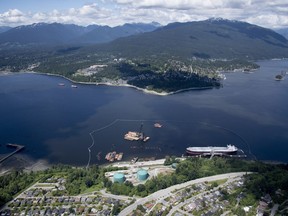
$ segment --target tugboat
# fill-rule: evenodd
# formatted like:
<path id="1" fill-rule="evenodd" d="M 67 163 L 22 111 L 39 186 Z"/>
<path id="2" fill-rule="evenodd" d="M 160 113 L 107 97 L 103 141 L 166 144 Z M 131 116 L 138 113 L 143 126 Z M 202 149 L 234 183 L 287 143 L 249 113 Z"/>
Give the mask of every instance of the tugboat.
<path id="1" fill-rule="evenodd" d="M 159 123 L 155 123 L 154 126 L 156 128 L 161 128 L 163 126 Z"/>
<path id="2" fill-rule="evenodd" d="M 284 79 L 284 78 L 287 73 L 288 72 L 282 71 L 281 70 L 281 74 L 277 74 L 275 77 L 276 82 L 277 81 L 280 81 Z"/>
<path id="3" fill-rule="evenodd" d="M 131 162 L 132 164 L 133 162 L 133 164 L 137 162 L 139 158 L 137 157 L 136 157 L 132 159 Z"/>

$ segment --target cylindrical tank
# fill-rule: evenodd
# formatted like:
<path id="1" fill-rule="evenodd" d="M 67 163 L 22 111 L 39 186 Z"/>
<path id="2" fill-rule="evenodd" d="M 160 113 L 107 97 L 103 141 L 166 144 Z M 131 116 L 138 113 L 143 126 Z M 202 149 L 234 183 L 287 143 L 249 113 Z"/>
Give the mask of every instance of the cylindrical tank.
<path id="1" fill-rule="evenodd" d="M 125 177 L 124 174 L 119 172 L 120 173 L 115 173 L 113 177 L 114 182 L 123 183 L 125 181 Z"/>
<path id="2" fill-rule="evenodd" d="M 143 169 L 139 169 L 141 170 L 138 170 L 137 175 L 138 180 L 141 181 L 145 181 L 148 177 L 149 176 L 147 171 Z"/>
<path id="3" fill-rule="evenodd" d="M 173 169 L 176 169 L 178 165 L 178 163 L 173 163 L 172 166 Z"/>

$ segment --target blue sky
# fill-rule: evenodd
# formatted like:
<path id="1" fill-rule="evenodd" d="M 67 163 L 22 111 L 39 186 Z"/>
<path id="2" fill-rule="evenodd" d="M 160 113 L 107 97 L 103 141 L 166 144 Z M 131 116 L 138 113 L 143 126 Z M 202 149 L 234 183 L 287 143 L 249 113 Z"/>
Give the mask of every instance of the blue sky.
<path id="1" fill-rule="evenodd" d="M 2 13 L 9 10 L 10 9 L 18 9 L 24 12 L 30 12 L 28 11 L 37 12 L 41 11 L 44 12 L 48 12 L 57 9 L 61 10 L 66 9 L 72 7 L 81 7 L 85 1 L 81 0 L 31 0 L 0 0 L 0 12 Z M 87 1 L 85 2 L 90 2 L 88 1 Z"/>
<path id="2" fill-rule="evenodd" d="M 288 28 L 288 0 L 191 0 L 45 0 L 0 0 L 0 26 L 14 26 L 25 25 L 40 22 L 46 22 L 73 23 L 79 25 L 84 25 L 94 24 L 115 26 L 133 22 L 142 22 L 147 23 L 155 21 L 164 25 L 173 22 L 182 22 L 203 20 L 214 17 L 220 17 L 228 19 L 243 21 L 269 28 Z"/>

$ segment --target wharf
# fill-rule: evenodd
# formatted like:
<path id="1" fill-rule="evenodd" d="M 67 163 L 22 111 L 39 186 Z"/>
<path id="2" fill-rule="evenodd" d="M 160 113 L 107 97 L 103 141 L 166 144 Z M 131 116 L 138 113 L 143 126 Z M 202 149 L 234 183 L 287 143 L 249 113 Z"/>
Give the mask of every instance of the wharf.
<path id="1" fill-rule="evenodd" d="M 20 145 L 16 144 L 6 144 L 7 148 L 8 147 L 16 148 L 16 150 L 4 157 L 5 158 L 0 159 L 0 163 L 4 162 L 4 161 L 18 152 L 22 150 L 25 146 Z"/>

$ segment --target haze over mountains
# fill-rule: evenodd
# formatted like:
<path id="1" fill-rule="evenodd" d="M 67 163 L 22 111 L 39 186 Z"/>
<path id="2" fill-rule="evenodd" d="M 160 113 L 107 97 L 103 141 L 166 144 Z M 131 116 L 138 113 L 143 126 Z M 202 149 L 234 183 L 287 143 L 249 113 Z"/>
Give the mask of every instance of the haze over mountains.
<path id="1" fill-rule="evenodd" d="M 12 27 L 4 26 L 0 26 L 0 34 L 9 30 L 13 28 Z"/>
<path id="2" fill-rule="evenodd" d="M 6 27 L 0 28 L 0 44 L 7 43 L 32 44 L 48 44 L 52 45 L 63 44 L 79 43 L 83 44 L 92 43 L 103 43 L 108 42 L 120 37 L 124 37 L 141 33 L 155 30 L 159 25 L 158 23 L 144 24 L 140 23 L 126 24 L 122 26 L 112 27 L 107 26 L 91 25 L 85 27 L 72 24 L 66 24 L 54 23 L 50 24 L 44 23 L 37 23 L 35 24 L 13 28 Z"/>
<path id="3" fill-rule="evenodd" d="M 94 51 L 109 53 L 125 57 L 144 57 L 156 55 L 173 56 L 188 58 L 194 57 L 205 58 L 243 58 L 251 60 L 288 57 L 288 42 L 285 37 L 269 29 L 243 22 L 234 21 L 218 18 L 203 21 L 180 23 L 173 23 L 166 26 L 160 27 L 158 23 L 143 24 L 139 23 L 135 24 L 126 24 L 122 26 L 113 27 L 92 25 L 85 27 L 80 26 L 55 23 L 49 24 L 41 23 L 9 29 L 0 34 L 0 44 L 44 44 L 49 45 L 98 44 L 82 48 L 79 51 L 83 53 L 96 52 Z"/>
<path id="4" fill-rule="evenodd" d="M 280 29 L 276 29 L 275 31 L 280 34 L 283 35 L 287 40 L 288 38 L 288 28 L 284 28 Z"/>

